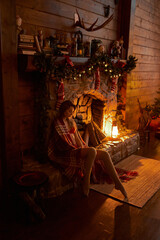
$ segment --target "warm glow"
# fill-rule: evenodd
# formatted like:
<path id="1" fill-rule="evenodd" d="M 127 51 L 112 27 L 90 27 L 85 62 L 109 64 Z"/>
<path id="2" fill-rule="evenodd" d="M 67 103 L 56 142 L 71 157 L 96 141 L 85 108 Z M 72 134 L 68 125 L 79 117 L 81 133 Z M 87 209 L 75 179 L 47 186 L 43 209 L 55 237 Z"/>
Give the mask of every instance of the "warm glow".
<path id="1" fill-rule="evenodd" d="M 112 137 L 115 138 L 118 136 L 118 127 L 117 126 L 113 126 L 112 131 Z"/>
<path id="2" fill-rule="evenodd" d="M 111 137 L 112 129 L 112 118 L 110 117 L 106 117 L 104 114 L 103 121 L 103 131 L 107 137 Z"/>
<path id="3" fill-rule="evenodd" d="M 114 123 L 111 116 L 108 116 L 104 115 L 103 120 L 103 131 L 107 137 L 117 138 L 118 134 L 119 134 L 118 132 L 118 128 L 115 124 L 114 126 Z"/>

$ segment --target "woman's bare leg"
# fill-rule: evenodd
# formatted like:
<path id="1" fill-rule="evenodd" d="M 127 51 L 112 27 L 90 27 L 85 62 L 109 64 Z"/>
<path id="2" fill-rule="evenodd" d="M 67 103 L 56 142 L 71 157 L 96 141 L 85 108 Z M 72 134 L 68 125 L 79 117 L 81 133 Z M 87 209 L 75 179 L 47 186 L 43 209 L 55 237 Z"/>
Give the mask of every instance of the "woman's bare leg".
<path id="1" fill-rule="evenodd" d="M 127 198 L 127 194 L 125 190 L 123 185 L 122 184 L 116 171 L 110 156 L 108 152 L 103 150 L 97 150 L 97 158 L 103 161 L 105 167 L 108 173 L 113 180 L 115 184 L 115 188 L 118 190 L 120 190 L 125 197 L 126 198 Z"/>
<path id="2" fill-rule="evenodd" d="M 85 159 L 85 163 L 84 164 L 85 170 L 83 182 L 82 189 L 83 187 L 83 192 L 85 196 L 88 196 L 89 192 L 90 178 L 92 166 L 97 154 L 96 149 L 92 147 L 87 147 L 89 148 L 82 148 L 81 151 L 81 157 Z"/>

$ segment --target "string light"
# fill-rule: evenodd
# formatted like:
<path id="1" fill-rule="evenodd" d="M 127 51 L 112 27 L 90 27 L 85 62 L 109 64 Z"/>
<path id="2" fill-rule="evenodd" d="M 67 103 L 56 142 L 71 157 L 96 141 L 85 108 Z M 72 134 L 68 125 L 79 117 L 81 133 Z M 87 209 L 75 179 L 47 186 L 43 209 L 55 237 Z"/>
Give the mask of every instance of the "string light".
<path id="1" fill-rule="evenodd" d="M 107 65 L 109 64 L 105 64 L 105 67 L 109 66 Z"/>
<path id="2" fill-rule="evenodd" d="M 79 74 L 79 77 L 81 77 L 81 74 Z"/>

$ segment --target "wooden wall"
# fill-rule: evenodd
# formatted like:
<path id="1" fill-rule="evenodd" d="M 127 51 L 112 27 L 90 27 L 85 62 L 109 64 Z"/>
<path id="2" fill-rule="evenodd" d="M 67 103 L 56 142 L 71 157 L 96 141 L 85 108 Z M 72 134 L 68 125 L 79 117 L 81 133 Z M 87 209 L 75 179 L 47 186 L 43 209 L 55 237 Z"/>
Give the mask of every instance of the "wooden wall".
<path id="1" fill-rule="evenodd" d="M 133 45 L 129 47 L 132 48 L 130 52 L 131 53 L 138 58 L 137 68 L 128 76 L 127 85 L 127 99 L 126 118 L 129 128 L 136 128 L 138 124 L 139 109 L 137 99 L 138 97 L 143 107 L 148 103 L 153 103 L 154 99 L 157 95 L 157 91 L 160 86 L 160 0 L 137 0 L 136 2 L 134 20 L 134 27 L 132 30 L 132 37 Z"/>
<path id="2" fill-rule="evenodd" d="M 62 0 L 56 1 L 58 0 L 26 0 L 22 1 L 20 0 L 16 0 L 16 6 L 17 14 L 21 16 L 23 20 L 23 26 L 25 30 L 26 28 L 26 33 L 31 34 L 37 34 L 37 31 L 42 29 L 45 37 L 52 35 L 54 35 L 55 31 L 60 30 L 64 32 L 70 33 L 75 31 L 74 24 L 74 14 L 78 8 L 80 16 L 84 19 L 84 23 L 88 26 L 90 25 L 98 18 L 98 22 L 96 26 L 104 22 L 106 19 L 104 16 L 104 5 L 111 5 L 110 13 L 115 12 L 113 20 L 104 28 L 100 30 L 93 32 L 88 32 L 81 30 L 84 35 L 84 40 L 91 40 L 95 38 L 101 39 L 103 41 L 104 45 L 108 46 L 112 41 L 117 39 L 117 30 L 118 26 L 117 19 L 117 7 L 115 8 L 114 1 L 110 0 L 86 0 L 88 1 L 82 0 L 65 0 L 67 1 Z"/>
<path id="3" fill-rule="evenodd" d="M 15 9 L 15 4 L 13 0 L 6 1 L 0 1 L 0 171 L 0 191 L 3 185 L 5 191 L 7 191 L 8 179 L 20 169 L 21 165 L 20 159 L 19 134 L 19 122 L 18 99 L 18 85 L 17 62 L 16 34 L 16 27 L 15 20 L 16 16 Z"/>
<path id="4" fill-rule="evenodd" d="M 114 18 L 108 25 L 101 29 L 97 31 L 93 32 L 88 32 L 82 29 L 83 37 L 84 41 L 90 41 L 95 38 L 101 40 L 106 47 L 108 49 L 112 41 L 117 39 L 119 32 L 119 25 L 118 10 L 118 5 L 115 5 L 114 1 L 110 0 L 65 0 L 67 1 L 61 0 L 58 1 L 54 0 L 16 0 L 16 13 L 22 18 L 23 22 L 22 28 L 25 29 L 26 34 L 38 34 L 38 30 L 43 30 L 44 38 L 50 36 L 54 36 L 55 32 L 58 31 L 66 32 L 70 38 L 70 34 L 77 30 L 74 26 L 74 14 L 78 8 L 80 16 L 84 19 L 84 23 L 88 26 L 90 25 L 98 18 L 97 26 L 104 22 L 106 19 L 104 16 L 104 5 L 111 5 L 110 14 L 114 13 Z M 19 77 L 19 98 L 20 120 L 20 139 L 21 151 L 31 148 L 34 144 L 34 115 L 33 111 L 34 107 L 34 79 L 32 79 L 31 74 L 26 75 L 20 74 Z"/>

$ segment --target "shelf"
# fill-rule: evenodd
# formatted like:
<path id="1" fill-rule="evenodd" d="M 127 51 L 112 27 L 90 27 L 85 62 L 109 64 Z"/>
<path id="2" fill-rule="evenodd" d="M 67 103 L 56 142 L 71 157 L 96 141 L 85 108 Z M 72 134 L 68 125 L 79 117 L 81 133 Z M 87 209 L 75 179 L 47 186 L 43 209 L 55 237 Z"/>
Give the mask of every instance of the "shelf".
<path id="1" fill-rule="evenodd" d="M 18 71 L 22 72 L 24 71 L 29 72 L 36 71 L 36 67 L 33 64 L 33 60 L 35 55 L 22 54 L 18 54 Z M 88 62 L 89 58 L 90 57 L 69 57 L 71 61 L 75 64 L 84 64 Z M 56 58 L 56 61 L 54 62 L 58 63 L 63 62 L 66 58 L 62 56 L 57 56 L 59 57 L 54 56 L 52 56 Z"/>
<path id="2" fill-rule="evenodd" d="M 30 72 L 35 71 L 37 70 L 35 66 L 33 64 L 33 60 L 35 55 L 18 54 L 18 69 L 21 73 L 23 71 Z M 69 57 L 69 59 L 74 63 L 72 64 L 78 65 L 79 63 L 79 65 L 87 63 L 89 59 L 89 57 Z M 67 59 L 63 56 L 52 56 L 56 58 L 55 63 L 60 63 L 66 60 Z M 111 61 L 115 63 L 119 60 L 122 62 L 126 62 L 126 60 L 120 59 L 111 59 Z"/>
<path id="3" fill-rule="evenodd" d="M 71 57 L 69 56 L 70 59 L 73 63 L 78 64 L 83 64 L 88 62 L 89 58 L 90 57 Z M 59 56 L 61 57 L 57 57 L 56 62 L 60 62 L 66 59 L 64 58 L 66 57 L 61 56 L 63 57 Z"/>

